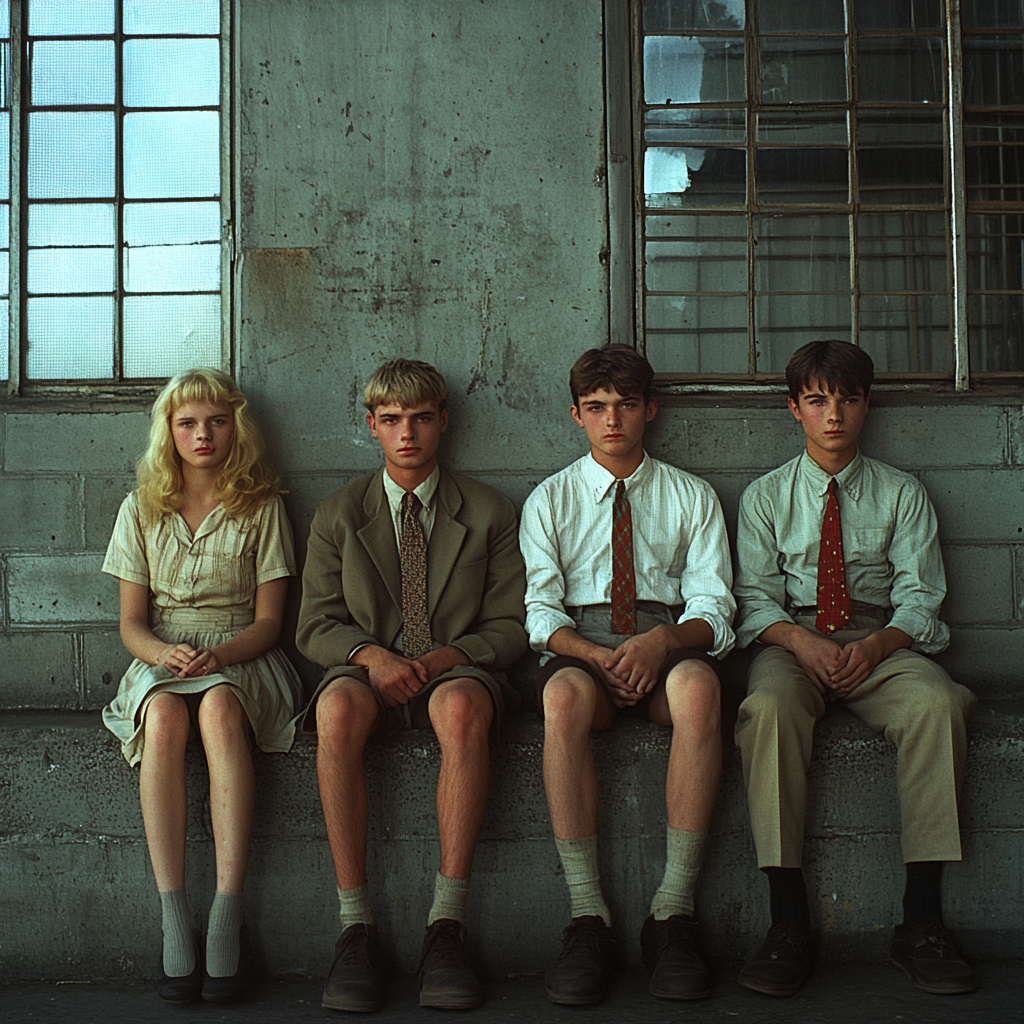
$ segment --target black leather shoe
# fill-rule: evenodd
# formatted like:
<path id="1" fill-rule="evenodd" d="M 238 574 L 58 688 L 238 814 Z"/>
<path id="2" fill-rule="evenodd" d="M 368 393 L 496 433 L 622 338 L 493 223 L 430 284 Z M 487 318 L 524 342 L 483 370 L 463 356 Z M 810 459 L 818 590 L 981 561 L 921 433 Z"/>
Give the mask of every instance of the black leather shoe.
<path id="1" fill-rule="evenodd" d="M 793 922 L 781 922 L 770 928 L 763 946 L 756 956 L 740 971 L 738 981 L 745 987 L 767 995 L 783 997 L 795 994 L 812 971 L 816 953 L 816 942 L 812 933 L 800 925 Z"/>
<path id="2" fill-rule="evenodd" d="M 322 999 L 322 1007 L 355 1012 L 373 1012 L 381 1007 L 383 992 L 383 986 L 378 932 L 376 926 L 359 923 L 345 928 L 336 943 L 336 954 L 329 972 Z"/>
<path id="3" fill-rule="evenodd" d="M 654 967 L 649 989 L 650 993 L 657 998 L 672 1000 L 694 1000 L 708 998 L 712 991 L 709 973 L 696 949 L 696 925 L 691 917 L 679 914 L 659 922 L 651 915 L 644 923 L 641 933 L 641 947 L 644 966 Z"/>
<path id="4" fill-rule="evenodd" d="M 587 915 L 574 918 L 564 932 L 561 951 L 555 963 L 544 976 L 548 1001 L 563 1005 L 589 1005 L 601 1002 L 606 997 L 615 950 L 615 943 L 611 930 L 600 916 Z"/>
<path id="5" fill-rule="evenodd" d="M 469 1009 L 479 1006 L 485 999 L 484 989 L 469 962 L 466 946 L 466 930 L 457 920 L 441 918 L 427 928 L 418 974 L 420 986 L 419 1005 L 442 1009 Z"/>
<path id="6" fill-rule="evenodd" d="M 925 991 L 934 994 L 960 994 L 974 991 L 977 987 L 977 981 L 970 967 L 960 956 L 953 943 L 951 936 L 939 920 L 908 927 L 901 925 L 895 927 L 889 961 L 906 974 L 913 983 Z"/>
<path id="7" fill-rule="evenodd" d="M 167 1002 L 175 1004 L 185 1004 L 196 1000 L 201 994 L 203 979 L 203 960 L 199 941 L 197 935 L 194 948 L 195 966 L 192 972 L 186 976 L 170 977 L 165 974 L 163 968 L 163 948 L 161 952 L 155 986 L 158 995 Z"/>
<path id="8" fill-rule="evenodd" d="M 236 971 L 232 976 L 214 977 L 208 974 L 204 966 L 201 994 L 204 1001 L 213 1003 L 224 1004 L 236 1002 L 247 994 L 250 971 L 250 947 L 247 928 L 243 925 L 240 934 L 240 950 L 238 966 Z"/>

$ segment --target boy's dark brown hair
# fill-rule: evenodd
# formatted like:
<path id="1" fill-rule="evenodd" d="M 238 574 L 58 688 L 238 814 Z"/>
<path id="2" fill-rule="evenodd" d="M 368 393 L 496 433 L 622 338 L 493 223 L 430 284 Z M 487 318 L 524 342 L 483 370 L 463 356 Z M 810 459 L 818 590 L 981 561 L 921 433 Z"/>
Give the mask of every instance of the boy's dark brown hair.
<path id="1" fill-rule="evenodd" d="M 870 356 L 861 348 L 847 341 L 835 340 L 809 342 L 794 353 L 786 367 L 786 378 L 790 396 L 794 402 L 798 402 L 801 391 L 809 387 L 812 381 L 820 381 L 832 392 L 851 395 L 861 391 L 867 397 L 873 382 L 874 368 Z"/>
<path id="2" fill-rule="evenodd" d="M 580 397 L 601 389 L 617 391 L 622 397 L 640 395 L 645 404 L 651 400 L 654 372 L 647 360 L 632 348 L 624 345 L 608 345 L 586 351 L 577 359 L 570 371 L 569 383 L 574 405 L 578 410 Z"/>

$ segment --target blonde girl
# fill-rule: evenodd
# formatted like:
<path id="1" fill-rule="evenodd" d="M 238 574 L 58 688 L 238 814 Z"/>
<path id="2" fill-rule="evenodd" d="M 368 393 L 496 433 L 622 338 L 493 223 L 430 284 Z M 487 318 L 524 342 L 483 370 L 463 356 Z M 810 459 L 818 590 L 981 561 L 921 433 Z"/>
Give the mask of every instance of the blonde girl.
<path id="1" fill-rule="evenodd" d="M 120 633 L 134 660 L 120 683 L 117 698 L 102 712 L 105 725 L 117 736 L 129 765 L 140 763 L 140 799 L 151 861 L 162 905 L 163 950 L 156 990 L 168 1002 L 233 1001 L 245 992 L 246 963 L 241 941 L 243 889 L 249 851 L 254 798 L 251 739 L 264 751 L 287 751 L 293 742 L 293 719 L 303 691 L 295 670 L 277 646 L 289 577 L 295 574 L 292 534 L 279 494 L 279 482 L 263 462 L 263 444 L 244 397 L 230 376 L 200 367 L 173 378 L 154 402 L 148 450 L 137 465 L 138 487 L 121 505 L 102 570 L 120 579 Z M 186 790 L 185 750 L 188 739 L 198 732 L 209 768 L 211 818 L 215 845 L 217 888 L 210 913 L 204 960 L 185 889 Z"/>

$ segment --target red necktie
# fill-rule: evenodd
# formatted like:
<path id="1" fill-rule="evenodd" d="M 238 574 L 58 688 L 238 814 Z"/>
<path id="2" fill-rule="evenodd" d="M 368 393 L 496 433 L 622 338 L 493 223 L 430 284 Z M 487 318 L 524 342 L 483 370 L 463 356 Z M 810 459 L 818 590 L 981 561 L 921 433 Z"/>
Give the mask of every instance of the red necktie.
<path id="1" fill-rule="evenodd" d="M 850 618 L 851 605 L 846 583 L 841 524 L 837 497 L 838 491 L 836 480 L 832 478 L 828 487 L 828 497 L 822 523 L 818 563 L 816 628 L 823 633 L 830 634 L 846 625 Z"/>
<path id="2" fill-rule="evenodd" d="M 611 632 L 620 635 L 634 635 L 636 631 L 636 591 L 633 560 L 633 546 L 631 506 L 625 494 L 624 481 L 618 480 L 616 486 L 613 507 L 613 523 L 612 546 L 613 575 L 611 593 Z"/>

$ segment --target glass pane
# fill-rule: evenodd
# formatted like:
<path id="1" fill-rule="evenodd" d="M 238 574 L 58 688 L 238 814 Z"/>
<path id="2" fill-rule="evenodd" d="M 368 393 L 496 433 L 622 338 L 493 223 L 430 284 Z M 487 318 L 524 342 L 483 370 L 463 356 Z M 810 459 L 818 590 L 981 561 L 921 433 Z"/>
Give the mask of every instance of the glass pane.
<path id="1" fill-rule="evenodd" d="M 1007 215 L 993 214 L 971 216 L 967 218 L 968 244 L 968 287 L 970 292 L 983 291 L 1024 291 L 1024 215 L 1016 213 Z"/>
<path id="2" fill-rule="evenodd" d="M 679 216 L 654 215 L 647 218 L 645 231 L 648 238 L 684 238 L 709 239 L 736 238 L 745 240 L 747 231 L 745 215 L 728 214 L 702 214 L 698 216 L 683 215 Z"/>
<path id="3" fill-rule="evenodd" d="M 29 204 L 28 244 L 32 246 L 89 245 L 113 245 L 115 240 L 115 207 L 111 204 Z"/>
<path id="4" fill-rule="evenodd" d="M 743 109 L 733 110 L 716 108 L 650 109 L 645 116 L 645 139 L 647 143 L 665 143 L 688 144 L 692 146 L 718 142 L 732 142 L 742 144 L 745 140 L 746 115 Z"/>
<path id="5" fill-rule="evenodd" d="M 942 0 L 857 0 L 855 10 L 857 28 L 862 31 L 909 30 L 917 31 L 941 29 L 945 23 Z M 981 0 L 989 4 L 992 0 Z"/>
<path id="6" fill-rule="evenodd" d="M 827 215 L 819 216 L 755 217 L 755 290 L 762 292 L 850 292 L 850 265 L 849 222 L 846 216 Z"/>
<path id="7" fill-rule="evenodd" d="M 74 41 L 39 41 L 31 44 L 31 95 L 33 106 L 61 105 L 113 104 L 115 97 L 115 50 L 113 41 L 78 40 Z"/>
<path id="8" fill-rule="evenodd" d="M 965 28 L 1017 28 L 1024 27 L 1024 0 L 961 0 L 960 5 L 962 21 Z"/>
<path id="9" fill-rule="evenodd" d="M 969 202 L 1011 202 L 1018 203 L 1024 201 L 1024 144 L 1011 145 L 977 144 L 965 147 L 965 174 Z"/>
<path id="10" fill-rule="evenodd" d="M 903 109 L 891 111 L 872 111 L 858 114 L 858 151 L 859 195 L 861 202 L 869 204 L 942 204 L 944 195 L 945 153 L 942 117 L 941 112 L 927 113 Z"/>
<path id="11" fill-rule="evenodd" d="M 845 59 L 846 45 L 844 38 L 824 37 L 798 39 L 761 37 L 760 42 L 762 90 L 762 101 L 766 103 L 821 102 L 842 102 L 847 100 L 847 85 Z"/>
<path id="12" fill-rule="evenodd" d="M 113 350 L 114 304 L 111 296 L 65 298 L 31 298 L 27 300 L 28 328 L 27 376 L 32 379 L 109 379 L 113 374 Z"/>
<path id="13" fill-rule="evenodd" d="M 9 346 L 5 345 L 0 345 L 0 380 L 8 381 L 9 375 Z M 3 323 L 7 323 L 9 316 L 9 300 L 6 298 L 0 300 L 0 317 Z"/>
<path id="14" fill-rule="evenodd" d="M 1020 35 L 1010 36 L 964 37 L 963 93 L 965 104 L 983 106 L 1024 105 L 1024 61 Z"/>
<path id="15" fill-rule="evenodd" d="M 8 203 L 4 203 L 0 205 L 0 247 L 9 248 L 10 211 L 10 207 Z M 6 289 L 8 283 L 3 281 L 3 287 Z"/>
<path id="16" fill-rule="evenodd" d="M 218 290 L 220 286 L 220 243 L 207 243 L 202 245 L 154 246 L 125 249 L 125 290 L 131 292 L 185 292 Z"/>
<path id="17" fill-rule="evenodd" d="M 220 203 L 212 202 L 183 202 L 179 203 L 131 203 L 124 206 L 124 224 L 125 242 L 132 246 L 167 244 L 182 244 L 220 240 Z"/>
<path id="18" fill-rule="evenodd" d="M 743 101 L 746 95 L 743 39 L 647 36 L 644 41 L 644 94 L 646 104 L 656 104 Z"/>
<path id="19" fill-rule="evenodd" d="M 779 149 L 759 148 L 755 155 L 755 183 L 758 202 L 764 204 L 783 204 L 787 205 L 810 203 L 846 204 L 849 198 L 848 165 L 848 151 L 844 149 Z"/>
<path id="20" fill-rule="evenodd" d="M 718 148 L 700 149 L 670 149 L 652 148 L 645 152 L 644 187 L 648 205 L 670 207 L 722 205 L 743 205 L 746 200 L 746 154 L 744 150 Z"/>
<path id="21" fill-rule="evenodd" d="M 643 0 L 643 27 L 645 31 L 669 30 L 704 29 L 726 30 L 743 28 L 745 21 L 745 0 L 675 0 Z"/>
<path id="22" fill-rule="evenodd" d="M 832 339 L 851 341 L 851 315 L 850 298 L 849 293 L 817 295 L 759 295 L 755 297 L 755 341 L 757 368 L 760 372 L 782 373 L 793 354 L 802 345 L 815 340 Z"/>
<path id="23" fill-rule="evenodd" d="M 114 114 L 110 112 L 46 112 L 29 114 L 28 194 L 30 198 L 95 198 L 114 196 Z"/>
<path id="24" fill-rule="evenodd" d="M 949 287 L 948 247 L 944 213 L 906 212 L 863 214 L 858 217 L 858 282 L 861 293 L 882 292 L 941 292 L 947 295 Z"/>
<path id="25" fill-rule="evenodd" d="M 646 288 L 652 292 L 739 292 L 745 294 L 747 287 L 747 253 L 746 238 L 684 237 L 672 240 L 649 240 L 646 246 Z"/>
<path id="26" fill-rule="evenodd" d="M 124 103 L 130 107 L 191 107 L 219 105 L 220 42 L 216 39 L 140 39 L 126 41 L 123 48 L 124 70 Z"/>
<path id="27" fill-rule="evenodd" d="M 745 297 L 699 296 L 679 296 L 675 297 L 649 297 L 647 301 L 647 316 L 646 355 L 656 372 L 727 373 L 743 373 L 749 370 L 747 319 L 747 302 Z"/>
<path id="28" fill-rule="evenodd" d="M 124 302 L 124 370 L 126 377 L 166 377 L 198 365 L 218 366 L 221 358 L 220 323 L 220 295 L 200 295 L 196 296 L 128 296 Z"/>
<path id="29" fill-rule="evenodd" d="M 9 284 L 10 266 L 9 249 L 0 250 L 0 296 L 6 297 L 9 292 Z M 6 328 L 8 321 L 0 321 Z"/>
<path id="30" fill-rule="evenodd" d="M 0 112 L 0 167 L 9 168 L 10 120 L 9 111 Z M 9 173 L 0 173 L 0 201 L 6 201 L 10 199 L 9 185 Z"/>
<path id="31" fill-rule="evenodd" d="M 112 292 L 114 285 L 113 248 L 56 248 L 52 249 L 30 249 L 27 258 L 27 286 L 30 294 L 60 294 L 98 292 Z"/>
<path id="32" fill-rule="evenodd" d="M 813 3 L 795 2 L 788 0 L 761 0 L 758 4 L 758 31 L 763 33 L 774 32 L 801 32 L 806 31 L 845 32 L 844 0 L 817 0 Z"/>
<path id="33" fill-rule="evenodd" d="M 76 0 L 72 2 L 65 0 L 29 0 L 29 34 L 33 36 L 48 35 L 89 35 L 112 34 L 115 29 L 115 0 Z"/>
<path id="34" fill-rule="evenodd" d="M 968 310 L 970 365 L 972 372 L 1024 372 L 1024 296 L 1019 295 L 971 295 L 968 300 Z"/>
<path id="35" fill-rule="evenodd" d="M 165 0 L 123 0 L 123 31 L 130 35 L 145 34 L 214 35 L 219 34 L 219 0 L 175 0 L 174 4 Z"/>
<path id="36" fill-rule="evenodd" d="M 945 373 L 950 371 L 952 360 L 952 342 L 950 328 L 950 301 L 948 296 L 897 295 L 893 296 L 861 296 L 859 308 L 859 344 L 872 358 L 877 373 Z"/>
<path id="37" fill-rule="evenodd" d="M 939 103 L 943 102 L 943 49 L 941 39 L 935 38 L 902 36 L 885 38 L 862 37 L 859 42 L 858 66 L 859 98 L 861 102 L 894 102 Z"/>
<path id="38" fill-rule="evenodd" d="M 10 43 L 5 41 L 0 44 L 0 107 L 6 109 L 10 107 L 9 87 L 11 74 L 10 51 Z M 0 33 L 6 34 L 8 22 L 0 23 Z"/>
<path id="39" fill-rule="evenodd" d="M 220 148 L 219 143 L 219 113 L 212 111 L 129 113 L 124 116 L 124 151 L 125 155 L 124 184 L 126 198 L 213 196 L 219 193 Z"/>
<path id="40" fill-rule="evenodd" d="M 787 143 L 810 145 L 831 144 L 847 144 L 849 140 L 846 112 L 802 112 L 757 114 L 757 142 L 777 145 Z"/>
<path id="41" fill-rule="evenodd" d="M 0 0 L 0 37 L 9 38 L 10 20 L 10 0 Z"/>

